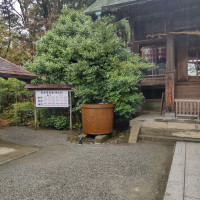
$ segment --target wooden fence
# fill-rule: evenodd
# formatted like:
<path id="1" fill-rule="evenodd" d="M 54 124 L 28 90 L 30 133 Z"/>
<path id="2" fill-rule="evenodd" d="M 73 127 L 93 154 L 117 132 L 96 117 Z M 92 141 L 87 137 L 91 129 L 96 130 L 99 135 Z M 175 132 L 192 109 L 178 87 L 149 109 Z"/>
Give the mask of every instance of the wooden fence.
<path id="1" fill-rule="evenodd" d="M 193 117 L 197 117 L 199 120 L 200 108 L 200 100 L 188 99 L 175 99 L 176 116 L 176 117 L 180 116 Z"/>

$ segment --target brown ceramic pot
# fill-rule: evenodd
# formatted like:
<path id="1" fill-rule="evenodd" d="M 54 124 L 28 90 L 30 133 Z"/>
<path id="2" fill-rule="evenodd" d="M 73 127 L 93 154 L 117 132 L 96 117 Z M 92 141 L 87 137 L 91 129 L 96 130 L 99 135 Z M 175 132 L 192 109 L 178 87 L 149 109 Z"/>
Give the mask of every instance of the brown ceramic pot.
<path id="1" fill-rule="evenodd" d="M 107 134 L 112 132 L 113 130 L 113 128 L 114 104 L 83 104 L 81 105 L 82 111 L 82 124 L 84 133 L 95 135 L 103 134 Z"/>

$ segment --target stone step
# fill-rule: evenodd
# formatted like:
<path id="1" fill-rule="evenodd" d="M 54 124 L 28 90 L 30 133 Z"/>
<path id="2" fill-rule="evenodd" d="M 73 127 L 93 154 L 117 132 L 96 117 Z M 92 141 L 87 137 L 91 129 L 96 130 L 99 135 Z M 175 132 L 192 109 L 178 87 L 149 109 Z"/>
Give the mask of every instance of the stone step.
<path id="1" fill-rule="evenodd" d="M 170 136 L 177 137 L 185 137 L 196 138 L 200 139 L 200 132 L 195 130 L 190 130 L 174 129 L 159 129 L 147 127 L 141 127 L 140 130 L 139 134 L 141 135 L 143 134 L 147 135 L 162 136 L 168 136 L 172 137 Z"/>
<path id="2" fill-rule="evenodd" d="M 130 125 L 131 129 L 130 133 L 130 137 L 134 138 L 134 141 L 137 141 L 137 138 L 147 140 L 156 141 L 163 140 L 165 141 L 169 139 L 170 142 L 183 141 L 185 141 L 200 142 L 200 121 L 196 119 L 184 118 L 178 118 L 178 119 L 170 117 L 165 117 L 158 115 L 153 114 L 150 114 L 146 115 L 140 116 L 130 121 Z M 138 123 L 140 123 L 140 128 L 137 127 Z"/>
<path id="3" fill-rule="evenodd" d="M 176 130 L 191 131 L 195 131 L 200 132 L 200 126 L 199 122 L 193 121 L 191 124 L 190 122 L 173 119 L 172 120 L 164 121 L 165 120 L 161 121 L 143 121 L 141 125 L 141 128 L 150 128 L 162 130 Z M 132 126 L 132 122 L 131 121 L 130 126 Z"/>
<path id="4" fill-rule="evenodd" d="M 139 134 L 138 140 L 140 141 L 144 141 L 159 142 L 174 144 L 178 141 L 187 142 L 189 142 L 200 143 L 200 138 L 196 139 L 197 138 L 193 139 L 195 138 L 187 138 L 171 136 L 158 136 L 147 134 L 141 134 L 140 136 Z"/>

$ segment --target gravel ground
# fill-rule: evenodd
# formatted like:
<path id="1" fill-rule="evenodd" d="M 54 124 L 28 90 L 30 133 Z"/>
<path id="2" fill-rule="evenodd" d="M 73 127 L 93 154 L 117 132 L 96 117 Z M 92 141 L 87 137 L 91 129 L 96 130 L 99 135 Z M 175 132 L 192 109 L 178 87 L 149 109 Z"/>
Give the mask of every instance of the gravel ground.
<path id="1" fill-rule="evenodd" d="M 42 130 L 44 131 L 35 131 L 31 129 L 23 127 L 9 127 L 11 128 L 0 129 L 0 138 L 6 141 L 13 142 L 23 145 L 36 145 L 40 147 L 39 151 L 35 153 L 19 159 L 10 162 L 0 166 L 0 199 L 5 200 L 41 200 L 45 199 L 60 200 L 127 200 L 161 200 L 163 197 L 172 157 L 172 151 L 173 147 L 160 144 L 140 143 L 133 145 L 124 144 L 122 145 L 100 144 L 102 145 L 88 144 L 79 145 L 67 142 L 67 135 L 63 132 Z"/>
<path id="2" fill-rule="evenodd" d="M 58 144 L 67 144 L 66 141 L 68 131 L 64 131 L 46 130 L 40 130 L 36 131 L 33 129 L 26 127 L 20 126 L 22 127 L 15 127 L 11 126 L 13 127 L 1 128 L 0 131 L 0 137 L 1 139 L 6 141 L 15 143 L 20 145 L 24 145 L 41 146 L 41 147 L 53 145 Z"/>

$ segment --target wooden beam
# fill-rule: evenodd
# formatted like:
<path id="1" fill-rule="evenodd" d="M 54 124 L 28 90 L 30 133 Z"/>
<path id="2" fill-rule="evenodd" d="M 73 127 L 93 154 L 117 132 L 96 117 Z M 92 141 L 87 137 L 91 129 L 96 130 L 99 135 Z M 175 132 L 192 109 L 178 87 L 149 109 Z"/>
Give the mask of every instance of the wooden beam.
<path id="1" fill-rule="evenodd" d="M 157 45 L 158 44 L 165 45 L 166 43 L 166 37 L 162 37 L 164 38 L 156 38 L 152 39 L 140 40 L 135 40 L 134 43 L 136 44 L 149 45 L 147 46 L 151 45 L 154 45 L 155 47 L 155 43 Z"/>
<path id="2" fill-rule="evenodd" d="M 167 48 L 166 65 L 166 92 L 165 90 L 166 96 L 166 101 L 167 111 L 172 112 L 174 111 L 174 103 L 175 79 L 175 44 L 174 37 L 171 33 L 167 38 Z"/>
<path id="3" fill-rule="evenodd" d="M 36 99 L 35 90 L 34 93 L 34 126 L 36 131 L 38 127 L 37 118 L 37 110 L 36 103 Z"/>
<path id="4" fill-rule="evenodd" d="M 72 100 L 71 89 L 69 92 L 69 97 L 70 103 L 69 107 L 70 105 L 70 130 L 71 132 L 73 127 L 72 122 Z"/>
<path id="5" fill-rule="evenodd" d="M 32 79 L 36 78 L 36 76 L 26 75 L 14 74 L 4 73 L 0 73 L 0 77 L 7 79 L 10 78 L 14 78 L 28 82 L 26 81 L 30 82 Z"/>

